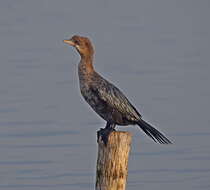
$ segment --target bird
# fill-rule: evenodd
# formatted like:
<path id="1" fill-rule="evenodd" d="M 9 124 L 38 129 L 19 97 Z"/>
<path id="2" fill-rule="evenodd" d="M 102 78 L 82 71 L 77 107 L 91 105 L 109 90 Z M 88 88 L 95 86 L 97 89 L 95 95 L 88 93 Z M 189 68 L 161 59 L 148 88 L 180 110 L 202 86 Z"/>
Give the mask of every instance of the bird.
<path id="1" fill-rule="evenodd" d="M 95 71 L 93 63 L 94 61 L 94 48 L 89 38 L 83 36 L 75 35 L 69 39 L 62 40 L 63 42 L 69 45 L 74 47 L 78 52 L 81 58 L 78 67 L 78 71 L 80 90 L 82 95 L 87 103 L 91 106 L 94 111 L 106 121 L 106 125 L 104 129 L 103 135 L 107 136 L 103 138 L 105 144 L 107 141 L 108 135 L 115 130 L 115 125 L 122 126 L 133 125 L 137 125 L 151 138 L 156 142 L 163 144 L 169 144 L 173 143 L 160 132 L 147 122 L 143 120 L 141 115 L 128 99 L 122 92 L 122 91 L 113 84 L 104 78 L 98 73 Z"/>

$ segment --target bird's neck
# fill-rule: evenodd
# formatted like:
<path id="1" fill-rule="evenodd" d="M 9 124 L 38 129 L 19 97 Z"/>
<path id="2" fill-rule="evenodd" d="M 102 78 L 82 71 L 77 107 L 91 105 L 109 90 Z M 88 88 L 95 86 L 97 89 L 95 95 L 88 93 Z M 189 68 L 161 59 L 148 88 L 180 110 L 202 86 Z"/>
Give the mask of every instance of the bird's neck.
<path id="1" fill-rule="evenodd" d="M 93 72 L 94 71 L 93 62 L 93 56 L 81 56 L 81 59 L 79 64 L 79 68 L 81 71 L 82 72 L 89 74 Z"/>

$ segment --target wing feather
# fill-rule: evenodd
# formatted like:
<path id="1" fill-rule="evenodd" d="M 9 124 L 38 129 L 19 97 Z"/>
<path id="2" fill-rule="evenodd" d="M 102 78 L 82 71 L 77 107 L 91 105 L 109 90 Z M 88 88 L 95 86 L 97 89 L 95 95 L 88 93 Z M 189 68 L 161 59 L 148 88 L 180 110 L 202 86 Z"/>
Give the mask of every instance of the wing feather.
<path id="1" fill-rule="evenodd" d="M 121 113 L 129 119 L 134 120 L 138 120 L 142 117 L 141 116 L 135 108 L 129 101 L 121 91 L 116 87 L 112 84 L 105 80 L 101 81 L 100 80 L 100 85 L 95 85 L 91 87 L 95 94 L 97 94 L 98 97 L 111 107 Z"/>

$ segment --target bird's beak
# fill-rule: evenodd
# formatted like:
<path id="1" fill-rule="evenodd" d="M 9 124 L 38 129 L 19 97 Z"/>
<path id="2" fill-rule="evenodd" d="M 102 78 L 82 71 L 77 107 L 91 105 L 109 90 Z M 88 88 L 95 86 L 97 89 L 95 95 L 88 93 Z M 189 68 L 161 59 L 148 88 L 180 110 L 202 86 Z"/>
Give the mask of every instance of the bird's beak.
<path id="1" fill-rule="evenodd" d="M 75 43 L 71 40 L 63 40 L 63 42 L 69 45 L 74 46 L 75 46 Z"/>

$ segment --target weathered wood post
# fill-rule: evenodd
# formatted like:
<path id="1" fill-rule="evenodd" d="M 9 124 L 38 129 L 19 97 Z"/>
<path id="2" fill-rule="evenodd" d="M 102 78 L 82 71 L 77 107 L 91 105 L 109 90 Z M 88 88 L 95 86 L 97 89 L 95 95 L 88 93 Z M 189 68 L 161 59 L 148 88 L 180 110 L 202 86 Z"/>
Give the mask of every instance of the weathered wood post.
<path id="1" fill-rule="evenodd" d="M 127 175 L 128 169 L 128 161 L 129 155 L 132 136 L 129 132 L 117 131 L 113 131 L 109 136 L 108 141 L 106 146 L 99 136 L 98 143 L 98 154 L 96 170 L 96 182 L 95 189 L 98 190 L 125 190 L 126 186 Z"/>

